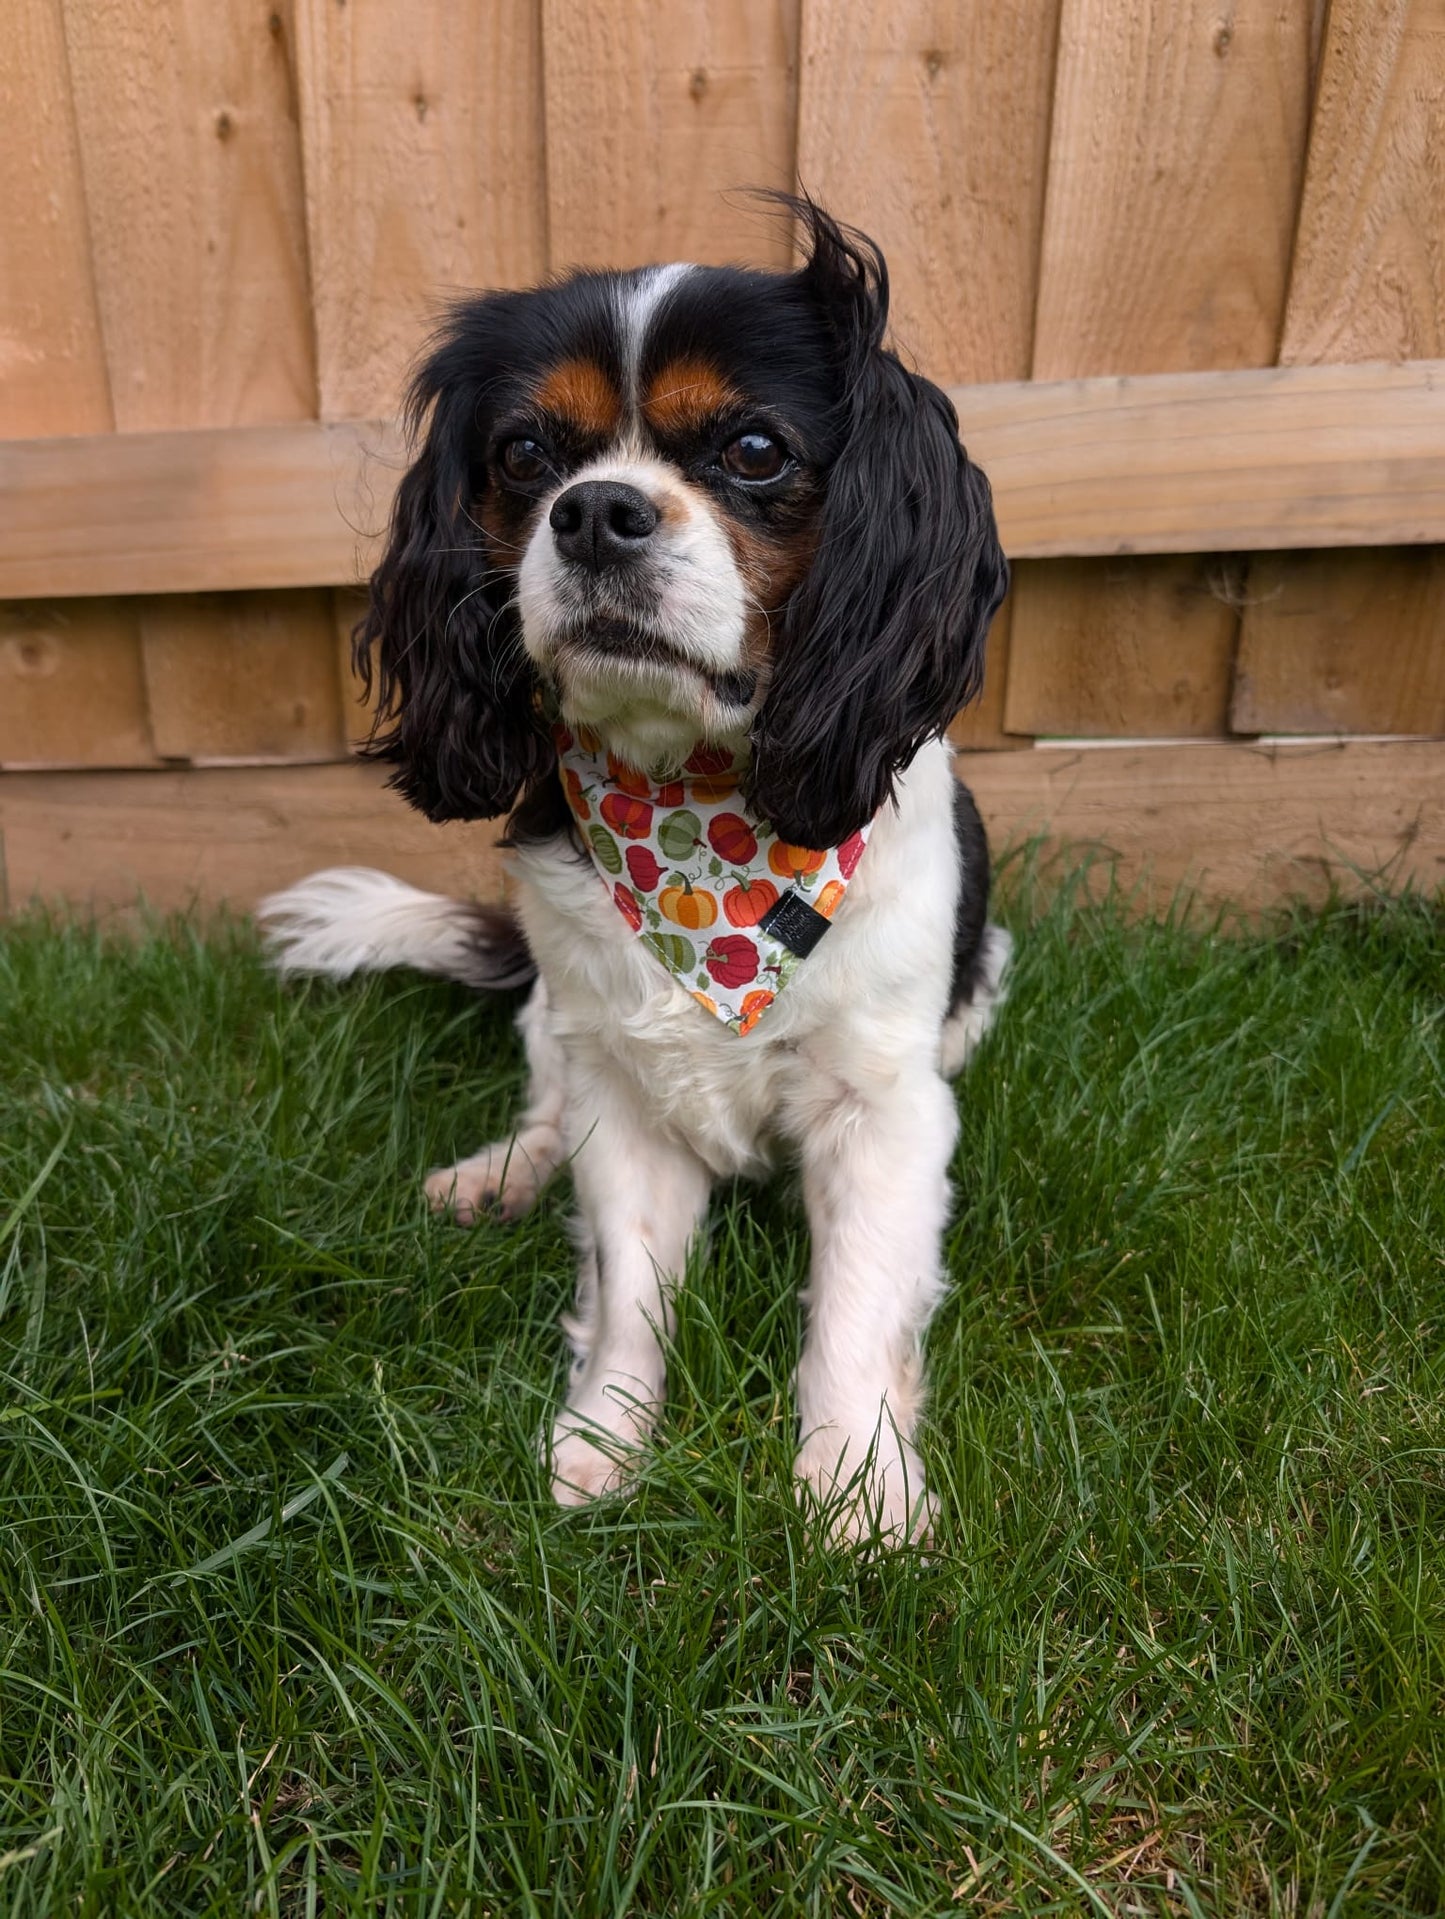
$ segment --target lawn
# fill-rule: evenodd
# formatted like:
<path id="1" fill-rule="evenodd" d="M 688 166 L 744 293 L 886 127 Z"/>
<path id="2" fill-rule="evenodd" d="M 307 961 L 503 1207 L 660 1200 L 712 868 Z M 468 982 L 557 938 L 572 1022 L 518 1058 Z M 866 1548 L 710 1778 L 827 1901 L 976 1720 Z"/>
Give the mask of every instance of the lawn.
<path id="1" fill-rule="evenodd" d="M 0 939 L 0 1903 L 5 1915 L 936 1913 L 1428 1914 L 1445 1904 L 1445 1094 L 1445 916 L 1423 903 L 1336 910 L 1240 938 L 1037 898 L 1020 881 L 1009 913 L 1021 947 L 1004 1021 L 963 1084 L 952 1294 L 934 1327 L 926 1451 L 943 1514 L 932 1554 L 831 1556 L 807 1533 L 789 1491 L 789 1387 L 807 1242 L 791 1182 L 718 1194 L 710 1254 L 684 1296 L 660 1444 L 634 1498 L 566 1517 L 547 1503 L 535 1443 L 560 1381 L 558 1315 L 570 1290 L 565 1181 L 525 1225 L 460 1231 L 425 1216 L 420 1173 L 502 1130 L 520 1079 L 510 1007 L 402 976 L 345 987 L 279 987 L 243 927 L 160 926 L 135 941 L 32 917 Z"/>

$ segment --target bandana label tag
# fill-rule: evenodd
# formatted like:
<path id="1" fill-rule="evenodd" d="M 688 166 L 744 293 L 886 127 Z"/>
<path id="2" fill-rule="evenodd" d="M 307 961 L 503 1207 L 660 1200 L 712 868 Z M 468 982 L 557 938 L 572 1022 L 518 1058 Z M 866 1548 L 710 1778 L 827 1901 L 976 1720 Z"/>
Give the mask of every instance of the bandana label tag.
<path id="1" fill-rule="evenodd" d="M 864 853 L 871 822 L 835 848 L 819 850 L 792 846 L 748 812 L 739 792 L 740 766 L 726 750 L 700 746 L 675 779 L 659 782 L 606 752 L 589 728 L 554 727 L 563 791 L 600 878 L 631 929 L 698 1004 L 740 1035 L 750 1032 L 828 930 Z"/>

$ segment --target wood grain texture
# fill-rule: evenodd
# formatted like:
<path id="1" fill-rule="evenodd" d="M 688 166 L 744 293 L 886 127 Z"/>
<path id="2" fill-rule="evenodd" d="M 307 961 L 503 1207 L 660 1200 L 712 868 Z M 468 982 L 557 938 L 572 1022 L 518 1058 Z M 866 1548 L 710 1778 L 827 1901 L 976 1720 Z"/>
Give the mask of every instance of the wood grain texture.
<path id="1" fill-rule="evenodd" d="M 799 178 L 828 206 L 878 240 L 890 262 L 892 337 L 914 362 L 943 384 L 1026 379 L 1030 372 L 1059 0 L 899 0 L 887 7 L 860 6 L 853 0 L 810 0 L 804 11 L 798 143 Z"/>
<path id="2" fill-rule="evenodd" d="M 1027 378 L 1030 369 L 1059 0 L 901 0 L 888 7 L 859 6 L 851 0 L 810 0 L 803 14 L 798 146 L 798 177 L 825 203 L 880 241 L 890 266 L 892 337 L 908 358 L 941 382 L 996 382 Z M 983 695 L 957 719 L 950 735 L 963 744 L 1001 748 L 1027 744 L 1003 730 L 1012 601 L 994 621 Z"/>
<path id="3" fill-rule="evenodd" d="M 961 754 L 957 768 L 979 802 L 995 856 L 1038 835 L 1046 853 L 1090 854 L 1099 886 L 1116 881 L 1139 911 L 1164 911 L 1184 892 L 1206 909 L 1225 902 L 1255 912 L 1295 899 L 1321 904 L 1334 889 L 1348 895 L 1401 890 L 1409 884 L 1435 895 L 1445 886 L 1445 743 L 1336 743 L 1269 747 L 1221 741 L 1139 746 L 1039 747 L 1029 754 Z"/>
<path id="4" fill-rule="evenodd" d="M 1274 358 L 1303 163 L 1310 74 L 1310 9 L 1287 0 L 1063 0 L 1033 366 L 1037 378 L 1267 365 Z M 1154 569 L 1147 592 L 1114 572 L 1080 570 L 1071 607 L 1022 568 L 1016 589 L 1007 724 L 1045 733 L 1084 733 L 1100 722 L 1062 697 L 1093 679 L 1120 683 L 1112 705 L 1126 734 L 1146 734 L 1167 714 L 1212 731 L 1226 712 L 1237 624 L 1197 591 L 1195 562 Z M 1160 706 L 1157 689 L 1184 683 L 1185 694 Z"/>
<path id="5" fill-rule="evenodd" d="M 0 595 L 185 592 L 355 583 L 364 576 L 380 543 L 405 456 L 398 432 L 380 423 L 306 424 L 0 442 Z M 327 657 L 334 656 L 334 628 L 328 620 Z"/>
<path id="6" fill-rule="evenodd" d="M 0 436 L 107 432 L 114 422 L 90 258 L 84 195 L 60 0 L 12 0 L 0 44 L 0 432 Z M 97 764 L 145 764 L 153 760 L 138 631 L 131 608 L 94 603 L 77 608 L 0 605 L 0 764 L 60 760 Z"/>
<path id="7" fill-rule="evenodd" d="M 958 768 L 978 799 L 996 853 L 1040 835 L 1049 850 L 1089 854 L 1101 879 L 1114 876 L 1141 910 L 1168 906 L 1180 888 L 1194 888 L 1199 901 L 1265 910 L 1293 897 L 1321 900 L 1334 884 L 1347 893 L 1413 884 L 1432 891 L 1445 884 L 1445 743 L 1262 748 L 1222 742 L 1148 747 L 1038 748 L 1026 753 L 963 753 Z M 228 901 L 239 908 L 323 865 L 365 863 L 446 893 L 495 898 L 503 884 L 496 825 L 431 826 L 384 789 L 378 768 L 341 766 L 106 774 L 13 774 L 0 781 L 0 842 L 11 910 L 37 896 L 124 909 L 141 894 L 166 908 Z"/>
<path id="8" fill-rule="evenodd" d="M 1238 620 L 1237 568 L 1224 556 L 1196 555 L 1181 559 L 1170 557 L 1126 558 L 1102 563 L 1089 559 L 1060 559 L 1032 565 L 1026 573 L 1025 635 L 1057 633 L 1068 640 L 1049 649 L 1047 681 L 1039 682 L 1039 641 L 1009 683 L 1004 716 L 1006 726 L 1032 725 L 1038 733 L 1078 737 L 1211 737 L 1227 732 L 1229 676 L 1199 671 L 1200 657 L 1230 659 Z"/>
<path id="9" fill-rule="evenodd" d="M 736 194 L 735 189 L 794 186 L 799 0 L 629 0 L 628 5 L 600 6 L 593 0 L 543 0 L 546 76 L 547 179 L 552 266 L 629 266 L 669 260 L 787 266 L 792 253 L 788 224 Z"/>
<path id="10" fill-rule="evenodd" d="M 1238 732 L 1445 734 L 1445 549 L 1426 548 L 1268 556 L 1251 571 L 1232 704 L 1232 723 Z"/>
<path id="11" fill-rule="evenodd" d="M 462 896 L 495 897 L 500 891 L 501 865 L 495 850 L 498 824 L 433 826 L 384 787 L 381 770 L 345 762 L 334 766 L 158 771 L 141 774 L 12 774 L 0 781 L 0 843 L 10 911 L 35 898 L 62 899 L 102 909 L 131 907 L 142 896 L 155 906 L 171 909 L 228 902 L 241 908 L 325 865 L 373 865 L 432 889 Z"/>
<path id="12" fill-rule="evenodd" d="M 1383 357 L 1421 358 L 1445 349 L 1445 0 L 1333 0 L 1324 52 L 1280 359 L 1285 364 Z M 1445 578 L 1436 562 L 1420 554 L 1274 556 L 1254 563 L 1241 633 L 1232 719 L 1239 731 L 1445 732 Z"/>
<path id="13" fill-rule="evenodd" d="M 199 0 L 66 0 L 65 11 L 98 296 L 118 428 L 125 430 L 229 425 L 312 417 L 316 393 L 298 137 L 288 52 L 287 8 L 277 0 L 239 0 L 221 9 Z"/>
<path id="14" fill-rule="evenodd" d="M 1445 540 L 1445 362 L 1413 362 L 1400 366 L 1325 367 L 953 389 L 970 453 L 989 471 L 1005 544 L 1011 552 L 1039 558 Z M 382 422 L 280 426 L 0 442 L 0 593 L 11 597 L 184 591 L 357 583 L 374 561 L 406 453 L 398 430 Z"/>
<path id="15" fill-rule="evenodd" d="M 486 6 L 450 7 L 437 0 L 410 7 L 297 0 L 298 62 L 322 418 L 344 419 L 397 410 L 407 373 L 447 297 L 468 289 L 530 283 L 547 265 L 540 0 L 490 0 Z"/>
<path id="16" fill-rule="evenodd" d="M 134 609 L 105 599 L 77 600 L 29 600 L 0 605 L 0 767 L 86 765 L 100 767 L 146 766 L 156 760 Z"/>
<path id="17" fill-rule="evenodd" d="M 316 391 L 289 0 L 241 0 L 219 12 L 205 0 L 67 1 L 66 18 L 100 308 L 118 427 L 124 431 L 298 420 L 315 414 Z M 291 602 L 285 609 L 250 599 L 224 609 L 192 607 L 184 645 L 176 642 L 177 611 L 139 612 L 149 705 L 159 751 L 192 759 L 269 757 L 283 738 L 306 760 L 342 751 L 339 701 L 297 697 L 297 683 L 331 685 L 330 625 L 318 601 Z"/>
<path id="18" fill-rule="evenodd" d="M 156 750 L 162 757 L 187 760 L 197 765 L 336 758 L 342 723 L 341 696 L 332 647 L 297 642 L 332 631 L 331 594 L 314 588 L 288 593 L 181 594 L 141 602 L 149 682 L 166 690 L 152 710 Z"/>

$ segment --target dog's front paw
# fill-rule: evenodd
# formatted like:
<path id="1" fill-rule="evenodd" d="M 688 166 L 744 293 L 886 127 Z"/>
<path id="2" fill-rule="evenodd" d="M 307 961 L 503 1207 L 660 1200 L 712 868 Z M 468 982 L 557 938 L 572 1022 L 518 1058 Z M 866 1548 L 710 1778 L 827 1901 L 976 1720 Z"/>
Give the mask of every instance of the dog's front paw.
<path id="1" fill-rule="evenodd" d="M 554 1500 L 563 1507 L 579 1507 L 625 1490 L 636 1476 L 636 1454 L 575 1430 L 564 1430 L 559 1423 L 551 1448 L 551 1489 Z"/>
<path id="2" fill-rule="evenodd" d="M 819 1427 L 807 1434 L 794 1462 L 799 1494 L 820 1519 L 831 1544 L 844 1546 L 876 1541 L 890 1547 L 930 1543 L 936 1510 L 918 1453 L 885 1421 L 876 1433 L 865 1436 L 845 1434 L 836 1426 Z"/>
<path id="3" fill-rule="evenodd" d="M 543 1183 L 529 1156 L 513 1141 L 500 1142 L 455 1165 L 432 1171 L 424 1181 L 424 1191 L 432 1212 L 450 1215 L 458 1225 L 469 1226 L 488 1216 L 510 1221 L 520 1219 L 533 1207 Z"/>
<path id="4" fill-rule="evenodd" d="M 572 1396 L 558 1415 L 551 1433 L 549 1454 L 552 1494 L 560 1505 L 573 1507 L 626 1490 L 637 1477 L 643 1451 L 653 1427 L 657 1405 L 642 1397 L 643 1382 L 614 1376 L 588 1379 L 584 1373 L 573 1382 Z"/>

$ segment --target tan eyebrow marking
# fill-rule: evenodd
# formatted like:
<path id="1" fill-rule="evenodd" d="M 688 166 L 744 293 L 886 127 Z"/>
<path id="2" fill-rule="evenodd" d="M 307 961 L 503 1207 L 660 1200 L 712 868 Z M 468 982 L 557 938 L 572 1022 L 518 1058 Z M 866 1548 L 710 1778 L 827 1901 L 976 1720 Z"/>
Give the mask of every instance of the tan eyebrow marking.
<path id="1" fill-rule="evenodd" d="M 620 424 L 622 413 L 621 396 L 600 366 L 589 360 L 574 358 L 560 363 L 545 377 L 536 391 L 535 398 L 542 407 L 568 421 L 584 434 L 600 436 L 614 432 Z"/>
<path id="2" fill-rule="evenodd" d="M 703 426 L 729 407 L 739 404 L 740 396 L 715 367 L 701 358 L 690 356 L 670 361 L 652 379 L 642 405 L 643 414 L 654 430 L 663 433 L 678 433 Z"/>

